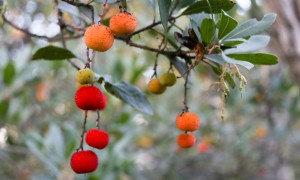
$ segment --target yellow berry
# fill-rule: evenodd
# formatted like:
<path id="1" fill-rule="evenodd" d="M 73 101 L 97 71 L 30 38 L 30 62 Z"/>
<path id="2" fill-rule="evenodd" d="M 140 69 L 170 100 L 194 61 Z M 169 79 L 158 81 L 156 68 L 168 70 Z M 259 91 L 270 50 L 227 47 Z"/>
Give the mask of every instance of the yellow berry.
<path id="1" fill-rule="evenodd" d="M 126 36 L 134 32 L 137 26 L 137 22 L 135 16 L 127 12 L 121 12 L 123 13 L 118 13 L 113 16 L 112 17 L 110 20 L 110 28 L 115 35 L 121 37 Z"/>
<path id="2" fill-rule="evenodd" d="M 87 28 L 84 35 L 84 41 L 87 47 L 94 50 L 102 52 L 106 51 L 112 47 L 114 41 L 114 37 L 112 31 L 107 27 L 103 25 L 99 25 L 95 24 Z"/>
<path id="3" fill-rule="evenodd" d="M 166 73 L 162 74 L 159 78 L 160 83 L 165 86 L 173 86 L 175 84 L 177 79 L 176 78 L 175 74 L 173 73 L 167 72 L 169 73 Z"/>
<path id="4" fill-rule="evenodd" d="M 148 84 L 148 88 L 149 92 L 153 93 L 154 94 L 161 94 L 166 90 L 166 86 L 161 85 L 158 79 L 157 78 L 153 78 L 155 79 L 150 80 Z"/>
<path id="5" fill-rule="evenodd" d="M 94 79 L 95 79 L 94 74 L 94 73 L 91 69 L 87 68 L 83 68 L 85 69 L 82 69 L 78 71 L 77 71 L 76 75 L 76 79 L 78 83 L 83 84 L 89 84 L 93 83 Z"/>

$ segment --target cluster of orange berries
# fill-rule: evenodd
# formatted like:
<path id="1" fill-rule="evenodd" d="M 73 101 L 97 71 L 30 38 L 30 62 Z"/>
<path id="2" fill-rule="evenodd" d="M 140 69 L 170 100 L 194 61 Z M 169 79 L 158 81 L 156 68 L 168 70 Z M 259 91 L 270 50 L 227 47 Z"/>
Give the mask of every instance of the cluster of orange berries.
<path id="1" fill-rule="evenodd" d="M 157 78 L 155 78 L 151 79 L 148 83 L 148 91 L 154 94 L 161 94 L 165 92 L 167 87 L 169 86 L 170 87 L 176 84 L 177 79 L 174 73 L 172 72 L 163 73 L 163 74 Z"/>
<path id="2" fill-rule="evenodd" d="M 195 136 L 192 132 L 196 130 L 200 127 L 200 119 L 197 114 L 189 112 L 184 112 L 180 114 L 179 114 L 176 119 L 176 125 L 179 130 L 186 131 L 183 133 L 178 135 L 177 138 L 177 144 L 182 148 L 189 148 L 193 146 L 196 142 L 196 138 Z"/>
<path id="3" fill-rule="evenodd" d="M 135 16 L 127 12 L 122 12 L 115 14 L 110 20 L 109 27 L 99 24 L 94 24 L 87 28 L 87 29 L 84 36 L 84 41 L 87 47 L 96 51 L 104 52 L 111 48 L 114 42 L 114 35 L 118 37 L 123 37 L 129 35 L 134 32 L 137 26 L 137 22 Z"/>

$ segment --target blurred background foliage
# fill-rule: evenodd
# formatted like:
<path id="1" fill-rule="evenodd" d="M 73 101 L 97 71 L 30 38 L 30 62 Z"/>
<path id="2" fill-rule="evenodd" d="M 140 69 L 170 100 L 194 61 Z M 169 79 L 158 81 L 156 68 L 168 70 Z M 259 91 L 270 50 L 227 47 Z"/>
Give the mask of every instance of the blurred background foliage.
<path id="1" fill-rule="evenodd" d="M 177 147 L 176 138 L 180 132 L 175 125 L 175 118 L 182 108 L 184 83 L 181 78 L 176 85 L 159 96 L 146 93 L 146 84 L 151 75 L 155 54 L 128 46 L 122 42 L 116 41 L 112 49 L 104 53 L 96 53 L 94 69 L 98 74 L 110 74 L 115 81 L 123 80 L 134 84 L 145 92 L 154 110 L 154 116 L 144 115 L 112 96 L 108 94 L 108 107 L 101 114 L 101 127 L 110 133 L 111 141 L 107 149 L 98 152 L 100 165 L 97 171 L 91 174 L 83 175 L 74 174 L 69 165 L 70 156 L 78 146 L 84 113 L 76 108 L 73 97 L 76 90 L 75 75 L 76 70 L 65 61 L 46 62 L 48 61 L 30 62 L 31 56 L 38 48 L 49 44 L 45 40 L 31 37 L 3 23 L 0 30 L 0 142 L 0 179 L 161 179 L 300 179 L 300 158 L 298 150 L 300 146 L 300 115 L 299 76 L 291 71 L 292 67 L 287 56 L 271 48 L 273 41 L 267 50 L 280 55 L 279 64 L 272 66 L 255 66 L 254 70 L 242 72 L 248 80 L 246 91 L 232 90 L 225 104 L 225 122 L 220 119 L 222 104 L 219 92 L 214 89 L 208 91 L 209 86 L 219 78 L 206 66 L 201 63 L 192 74 L 192 85 L 189 91 L 189 101 L 190 111 L 197 113 L 201 118 L 202 125 L 196 133 L 197 145 L 188 150 L 182 150 Z M 7 17 L 19 27 L 29 29 L 32 33 L 54 37 L 60 32 L 52 1 L 28 0 L 18 1 L 8 1 Z M 230 14 L 241 21 L 253 17 L 261 18 L 271 1 L 250 0 L 241 0 Z M 128 4 L 129 11 L 136 15 L 140 28 L 152 23 L 154 16 L 159 17 L 157 7 L 155 13 L 151 7 L 154 1 L 138 1 L 130 0 Z M 80 57 L 85 57 L 85 46 L 82 38 L 68 41 L 68 49 Z M 156 47 L 160 41 L 152 31 L 147 31 L 134 40 Z M 78 21 L 75 17 L 85 18 L 74 8 L 65 13 L 65 20 L 72 22 Z M 159 73 L 167 71 L 169 62 L 165 57 L 159 56 Z M 95 113 L 89 113 L 88 128 L 94 127 Z M 184 17 L 177 20 L 183 29 L 189 22 Z M 275 33 L 279 22 L 270 31 L 274 39 L 279 36 Z M 109 13 L 113 14 L 118 11 L 117 7 L 111 9 Z M 163 33 L 162 25 L 155 28 Z"/>

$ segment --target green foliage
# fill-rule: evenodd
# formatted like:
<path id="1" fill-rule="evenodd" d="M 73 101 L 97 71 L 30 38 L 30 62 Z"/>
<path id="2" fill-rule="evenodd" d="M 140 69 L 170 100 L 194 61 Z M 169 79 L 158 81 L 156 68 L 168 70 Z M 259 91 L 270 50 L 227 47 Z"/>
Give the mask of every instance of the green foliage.
<path id="1" fill-rule="evenodd" d="M 220 20 L 219 21 L 219 27 L 218 38 L 221 39 L 229 33 L 234 29 L 235 29 L 238 24 L 238 22 L 228 15 L 227 16 L 226 12 L 222 11 Z"/>
<path id="2" fill-rule="evenodd" d="M 207 19 L 207 18 L 203 20 L 200 28 L 201 35 L 202 41 L 205 45 L 209 45 L 213 39 L 215 34 L 215 22 L 211 19 Z"/>
<path id="3" fill-rule="evenodd" d="M 70 171 L 69 161 L 71 154 L 77 149 L 81 129 L 83 112 L 77 110 L 73 101 L 75 90 L 74 78 L 75 70 L 66 62 L 53 62 L 37 61 L 33 63 L 27 63 L 26 54 L 19 45 L 21 41 L 29 46 L 30 52 L 41 44 L 30 42 L 27 37 L 23 40 L 17 40 L 7 31 L 11 28 L 2 28 L 1 32 L 9 42 L 1 41 L 4 47 L 9 43 L 8 57 L 21 64 L 14 64 L 14 68 L 19 67 L 9 84 L 4 82 L 0 88 L 0 115 L 3 128 L 8 131 L 6 143 L 0 154 L 3 163 L 0 163 L 0 179 L 87 179 L 222 179 L 226 178 L 247 179 L 263 179 L 260 172 L 265 172 L 272 179 L 272 173 L 277 175 L 278 169 L 285 161 L 297 176 L 300 159 L 296 157 L 291 161 L 287 154 L 297 154 L 299 143 L 298 139 L 292 139 L 299 131 L 299 87 L 292 83 L 284 64 L 280 64 L 276 70 L 276 76 L 269 70 L 263 73 L 257 67 L 248 73 L 250 85 L 246 91 L 239 91 L 236 71 L 229 72 L 238 64 L 250 68 L 253 64 L 264 65 L 276 64 L 278 60 L 275 55 L 258 52 L 269 43 L 270 37 L 258 34 L 266 30 L 273 22 L 275 15 L 266 15 L 261 21 L 251 20 L 245 25 L 237 23 L 235 12 L 225 14 L 233 5 L 232 1 L 204 0 L 200 1 L 186 0 L 174 0 L 172 1 L 159 1 L 159 11 L 154 11 L 143 1 L 128 1 L 129 8 L 139 20 L 150 19 L 149 15 L 160 16 L 164 30 L 156 26 L 141 34 L 133 37 L 125 43 L 135 42 L 155 49 L 163 38 L 167 43 L 166 54 L 160 54 L 158 73 L 165 72 L 171 63 L 177 75 L 184 75 L 191 64 L 195 63 L 193 48 L 183 47 L 181 42 L 172 35 L 174 31 L 179 32 L 185 40 L 205 45 L 204 56 L 197 67 L 192 70 L 188 85 L 188 101 L 190 110 L 200 115 L 202 125 L 200 131 L 195 132 L 197 143 L 205 139 L 211 139 L 211 149 L 206 153 L 199 153 L 198 145 L 189 150 L 183 151 L 177 149 L 176 142 L 177 130 L 174 123 L 177 114 L 181 112 L 184 79 L 179 78 L 176 86 L 160 97 L 153 96 L 148 100 L 142 91 L 134 86 L 143 87 L 153 66 L 155 54 L 137 50 L 122 43 L 117 38 L 113 49 L 104 53 L 95 53 L 92 67 L 108 92 L 134 108 L 125 105 L 120 101 L 108 96 L 108 106 L 101 114 L 100 126 L 109 132 L 111 139 L 108 149 L 96 152 L 99 157 L 99 168 L 93 174 L 77 175 Z M 77 64 L 84 65 L 80 60 L 85 58 L 85 49 L 81 47 L 82 38 L 67 40 L 68 49 L 50 46 L 40 49 L 33 55 L 33 59 L 60 60 L 76 57 L 72 52 L 77 52 L 79 59 L 73 59 Z M 80 6 L 70 15 L 66 9 L 62 9 L 66 17 L 71 16 L 68 22 L 86 27 L 90 24 L 91 12 L 89 8 Z M 220 80 L 221 74 L 230 88 L 231 94 L 222 104 L 219 92 L 224 90 L 219 87 L 207 91 L 212 83 Z M 49 1 L 37 2 L 37 9 L 31 14 L 22 8 L 12 12 L 24 12 L 33 17 L 41 12 L 41 6 L 50 14 L 54 8 L 49 8 Z M 95 112 L 90 112 L 88 116 L 87 129 L 95 127 Z M 266 137 L 255 137 L 256 127 L 263 127 L 267 129 Z M 226 105 L 226 122 L 220 122 L 220 110 L 223 103 Z M 173 16 L 185 12 L 191 22 L 188 26 L 179 19 L 183 15 Z M 25 8 L 35 1 L 24 1 L 9 1 Z M 95 10 L 98 16 L 100 7 L 105 0 L 94 0 Z M 118 8 L 117 0 L 107 0 L 111 7 Z M 65 35 L 71 36 L 75 34 L 72 28 L 68 27 Z M 8 63 L 0 64 L 3 76 Z M 147 26 L 148 21 L 141 21 L 138 28 Z M 45 101 L 38 100 L 38 94 L 45 94 Z M 0 54 L 4 61 L 6 56 L 1 47 Z M 158 9 L 156 1 L 151 1 L 154 9 Z M 116 79 L 122 82 L 114 83 L 109 79 Z M 270 168 L 269 159 L 276 164 Z M 46 85 L 44 90 L 39 88 L 44 82 Z M 98 75 L 110 73 L 112 77 Z M 270 150 L 269 145 L 278 147 Z M 139 112 L 153 116 L 145 116 Z M 168 54 L 174 50 L 175 54 Z"/>
<path id="4" fill-rule="evenodd" d="M 228 55 L 228 56 L 237 60 L 240 60 L 247 61 L 253 64 L 264 65 L 273 65 L 278 63 L 278 57 L 276 55 L 270 54 L 261 53 L 257 53 L 255 54 L 232 54 Z"/>
<path id="5" fill-rule="evenodd" d="M 234 7 L 235 3 L 229 0 L 200 0 L 202 1 L 198 1 L 189 6 L 182 14 L 183 15 L 188 15 L 200 13 L 202 12 L 216 14 L 221 13 L 222 10 L 227 11 L 228 11 Z"/>
<path id="6" fill-rule="evenodd" d="M 74 58 L 76 57 L 72 52 L 67 49 L 50 45 L 39 49 L 33 54 L 32 59 L 33 60 L 43 60 L 41 59 L 48 60 L 65 60 L 70 58 Z"/>
<path id="7" fill-rule="evenodd" d="M 168 29 L 169 14 L 169 10 L 171 6 L 172 1 L 170 0 L 158 0 L 159 10 L 162 23 L 162 26 L 163 24 L 165 34 L 167 33 Z"/>
<path id="8" fill-rule="evenodd" d="M 15 77 L 16 73 L 15 67 L 13 62 L 11 61 L 9 61 L 3 71 L 3 81 L 6 85 L 10 85 L 13 81 Z"/>
<path id="9" fill-rule="evenodd" d="M 145 95 L 137 88 L 128 83 L 124 82 L 120 82 L 116 83 L 113 84 L 109 82 L 105 82 L 105 89 L 110 93 L 116 97 L 122 100 L 138 110 L 149 115 L 151 115 L 154 113 L 153 112 L 152 108 Z"/>
<path id="10" fill-rule="evenodd" d="M 3 101 L 1 101 L 0 104 L 0 117 L 2 121 L 3 119 L 1 118 L 4 118 L 8 111 L 9 107 L 9 101 L 7 100 Z"/>
<path id="11" fill-rule="evenodd" d="M 256 19 L 251 19 L 241 24 L 228 34 L 220 40 L 223 42 L 229 39 L 233 39 L 242 38 L 253 35 L 259 33 L 260 33 L 268 29 L 274 22 L 276 18 L 276 14 L 272 13 L 268 14 L 266 14 L 261 21 L 257 21 Z"/>

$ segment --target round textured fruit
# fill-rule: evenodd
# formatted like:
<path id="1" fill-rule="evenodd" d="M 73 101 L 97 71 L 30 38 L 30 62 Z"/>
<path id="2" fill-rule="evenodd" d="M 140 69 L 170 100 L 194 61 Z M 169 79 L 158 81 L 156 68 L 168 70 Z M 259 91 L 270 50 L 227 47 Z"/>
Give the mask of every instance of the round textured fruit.
<path id="1" fill-rule="evenodd" d="M 88 173 L 92 172 L 96 170 L 98 166 L 98 158 L 96 154 L 92 151 L 91 150 L 87 150 L 85 151 L 79 151 L 74 153 L 71 158 L 70 163 L 71 167 L 73 170 L 75 172 L 79 174 Z"/>
<path id="2" fill-rule="evenodd" d="M 94 79 L 94 72 L 89 68 L 85 68 L 83 69 L 82 69 L 78 71 L 77 71 L 76 75 L 76 79 L 78 83 L 83 84 L 88 84 L 93 83 Z"/>
<path id="3" fill-rule="evenodd" d="M 108 133 L 102 130 L 98 129 L 91 129 L 87 132 L 85 140 L 87 144 L 92 147 L 99 149 L 103 149 L 104 148 L 108 145 L 109 141 L 109 137 Z"/>
<path id="4" fill-rule="evenodd" d="M 80 88 L 79 88 L 76 93 L 75 96 L 75 102 L 78 108 L 82 109 L 83 110 L 100 110 L 100 107 L 105 107 L 106 102 L 103 97 L 104 97 L 103 94 L 97 87 L 93 86 L 84 86 Z"/>
<path id="5" fill-rule="evenodd" d="M 109 23 L 110 28 L 115 35 L 120 37 L 129 35 L 130 34 L 134 32 L 137 26 L 137 22 L 135 16 L 127 12 L 122 12 L 114 15 L 110 20 L 110 25 Z"/>
<path id="6" fill-rule="evenodd" d="M 185 131 L 194 131 L 198 129 L 200 125 L 200 120 L 196 113 L 185 112 L 183 113 L 178 115 L 176 119 L 176 125 L 178 128 L 179 129 Z"/>
<path id="7" fill-rule="evenodd" d="M 105 94 L 103 92 L 102 95 L 102 103 L 99 104 L 98 109 L 98 110 L 102 110 L 106 108 L 107 102 L 107 98 Z"/>
<path id="8" fill-rule="evenodd" d="M 112 47 L 114 41 L 114 37 L 112 31 L 107 27 L 103 25 L 99 25 L 95 24 L 87 28 L 84 35 L 84 41 L 87 47 L 94 50 L 102 52 L 106 51 Z"/>
<path id="9" fill-rule="evenodd" d="M 161 85 L 159 81 L 159 79 L 155 78 L 151 80 L 150 80 L 148 84 L 148 88 L 149 92 L 156 94 L 160 94 L 164 93 L 165 89 L 166 91 L 166 86 Z"/>
<path id="10" fill-rule="evenodd" d="M 179 134 L 177 137 L 177 144 L 182 148 L 189 148 L 193 146 L 196 142 L 196 138 L 194 134 L 188 133 L 182 133 L 184 134 Z"/>
<path id="11" fill-rule="evenodd" d="M 165 86 L 173 86 L 176 82 L 176 77 L 174 73 L 165 73 L 163 74 L 159 77 L 159 79 L 160 83 Z"/>

